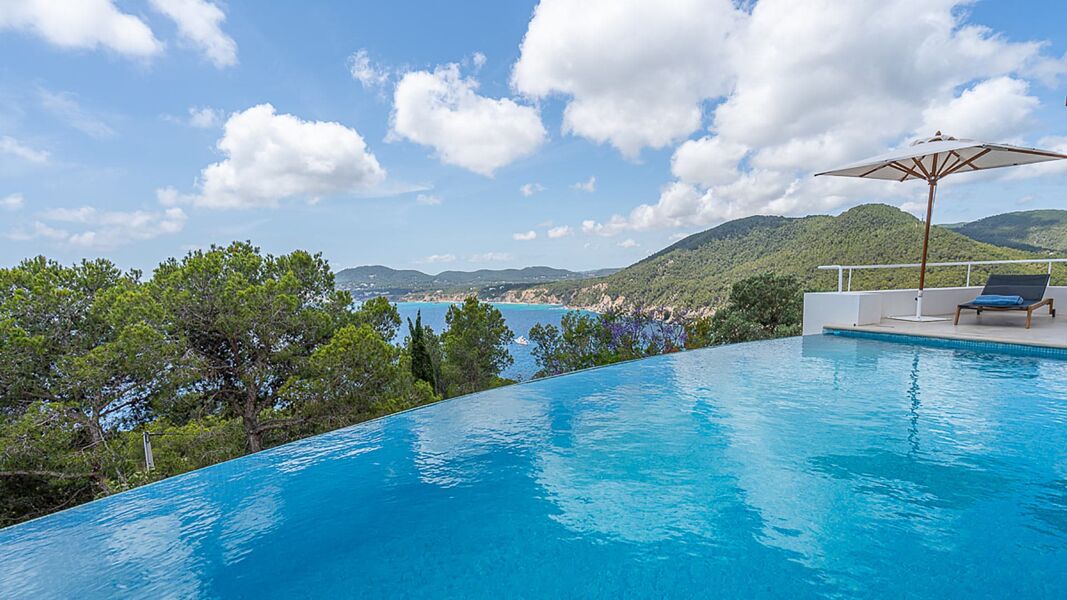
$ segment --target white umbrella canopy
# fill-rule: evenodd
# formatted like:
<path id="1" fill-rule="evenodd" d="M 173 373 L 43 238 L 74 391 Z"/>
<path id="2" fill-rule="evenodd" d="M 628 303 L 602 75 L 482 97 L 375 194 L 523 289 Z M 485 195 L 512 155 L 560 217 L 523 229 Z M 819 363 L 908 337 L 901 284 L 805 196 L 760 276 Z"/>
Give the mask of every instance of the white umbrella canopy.
<path id="1" fill-rule="evenodd" d="M 933 137 L 914 141 L 910 146 L 854 163 L 834 170 L 816 173 L 816 176 L 828 175 L 899 181 L 923 180 L 928 182 L 929 191 L 915 316 L 897 317 L 903 319 L 921 321 L 942 319 L 922 315 L 922 299 L 925 279 L 931 219 L 936 189 L 939 180 L 953 174 L 1028 164 L 1067 158 L 1065 155 L 1050 151 L 1002 144 L 986 143 L 945 136 L 939 131 Z"/>

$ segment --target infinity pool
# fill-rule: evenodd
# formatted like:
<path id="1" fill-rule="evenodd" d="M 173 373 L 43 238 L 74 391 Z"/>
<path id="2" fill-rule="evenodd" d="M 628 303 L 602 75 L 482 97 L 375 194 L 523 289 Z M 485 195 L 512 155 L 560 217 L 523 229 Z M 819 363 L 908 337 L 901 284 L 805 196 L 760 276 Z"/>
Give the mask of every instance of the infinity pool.
<path id="1" fill-rule="evenodd" d="M 1067 597 L 1067 361 L 827 336 L 809 336 L 664 356 L 468 396 L 266 451 L 0 531 L 0 597 L 141 598 L 515 597 L 791 597 L 859 596 L 962 597 Z"/>

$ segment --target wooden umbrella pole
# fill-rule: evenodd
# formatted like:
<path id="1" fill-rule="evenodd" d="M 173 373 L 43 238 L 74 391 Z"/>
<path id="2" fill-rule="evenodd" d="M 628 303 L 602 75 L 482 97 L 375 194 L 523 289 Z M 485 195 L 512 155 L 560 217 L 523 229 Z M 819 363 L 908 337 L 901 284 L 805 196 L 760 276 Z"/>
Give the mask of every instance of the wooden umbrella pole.
<path id="1" fill-rule="evenodd" d="M 936 177 L 929 179 L 929 188 L 928 201 L 920 267 L 920 274 L 916 312 L 916 317 L 922 317 L 922 298 L 925 285 L 929 240 L 933 207 L 937 182 Z"/>

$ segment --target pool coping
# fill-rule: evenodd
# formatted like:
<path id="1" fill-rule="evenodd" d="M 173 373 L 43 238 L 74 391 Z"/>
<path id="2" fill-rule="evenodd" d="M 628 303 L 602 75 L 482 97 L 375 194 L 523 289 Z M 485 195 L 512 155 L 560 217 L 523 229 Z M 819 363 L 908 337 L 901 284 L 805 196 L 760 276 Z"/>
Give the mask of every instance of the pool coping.
<path id="1" fill-rule="evenodd" d="M 924 346 L 992 352 L 1015 355 L 1043 357 L 1067 360 L 1067 345 L 1039 342 L 1012 342 L 984 339 L 966 335 L 899 333 L 859 326 L 825 325 L 823 329 L 823 335 L 829 335 Z"/>

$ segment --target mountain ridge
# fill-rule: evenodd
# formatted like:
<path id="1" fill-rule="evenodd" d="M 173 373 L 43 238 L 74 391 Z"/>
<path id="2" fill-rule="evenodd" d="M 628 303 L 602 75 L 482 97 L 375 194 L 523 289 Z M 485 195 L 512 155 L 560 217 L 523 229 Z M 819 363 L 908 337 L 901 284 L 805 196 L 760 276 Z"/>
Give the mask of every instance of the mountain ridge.
<path id="1" fill-rule="evenodd" d="M 796 276 L 807 290 L 835 290 L 836 273 L 816 270 L 822 264 L 868 264 L 917 263 L 920 257 L 923 221 L 894 207 L 882 204 L 863 204 L 835 216 L 819 215 L 800 217 L 756 216 L 731 221 L 689 236 L 607 277 L 509 290 L 502 299 L 511 301 L 559 303 L 596 310 L 643 307 L 660 312 L 709 314 L 724 301 L 733 282 L 765 271 Z M 931 230 L 930 262 L 1034 258 L 1039 254 L 978 241 L 936 224 Z M 853 274 L 853 289 L 914 288 L 918 276 L 913 269 L 858 271 Z M 964 268 L 934 268 L 928 274 L 928 286 L 962 284 Z M 983 269 L 975 267 L 975 277 L 981 277 Z"/>

